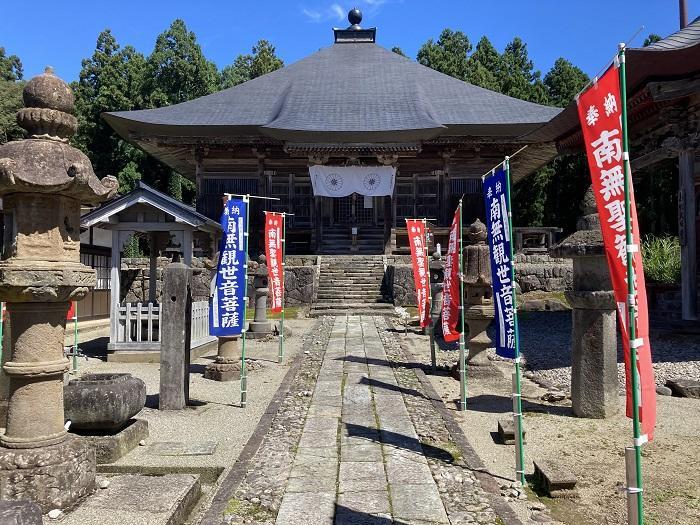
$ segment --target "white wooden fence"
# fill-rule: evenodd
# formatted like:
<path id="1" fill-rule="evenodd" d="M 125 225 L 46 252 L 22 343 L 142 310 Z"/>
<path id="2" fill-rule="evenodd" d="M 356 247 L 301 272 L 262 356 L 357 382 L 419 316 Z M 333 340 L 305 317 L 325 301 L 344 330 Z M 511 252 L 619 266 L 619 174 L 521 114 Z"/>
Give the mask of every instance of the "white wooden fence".
<path id="1" fill-rule="evenodd" d="M 159 345 L 161 338 L 161 307 L 157 304 L 145 304 L 140 303 L 127 303 L 119 307 L 119 314 L 117 326 L 117 344 L 137 345 L 141 344 L 147 346 Z M 209 301 L 198 301 L 192 303 L 191 323 L 191 349 L 217 339 L 209 334 L 208 318 L 209 314 Z"/>

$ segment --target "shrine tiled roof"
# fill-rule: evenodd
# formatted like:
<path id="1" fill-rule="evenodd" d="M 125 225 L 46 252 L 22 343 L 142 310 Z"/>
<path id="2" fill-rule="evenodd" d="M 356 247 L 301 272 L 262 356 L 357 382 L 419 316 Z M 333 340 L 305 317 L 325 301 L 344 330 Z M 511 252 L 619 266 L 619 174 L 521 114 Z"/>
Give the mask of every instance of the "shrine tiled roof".
<path id="1" fill-rule="evenodd" d="M 156 109 L 105 113 L 104 118 L 123 137 L 160 135 L 181 137 L 256 134 L 297 142 L 333 141 L 342 142 L 387 142 L 425 140 L 441 134 L 520 137 L 535 130 L 559 113 L 561 109 L 524 101 L 472 85 L 431 69 L 370 42 L 348 42 L 334 44 L 284 68 L 220 92 L 176 105 Z"/>
<path id="2" fill-rule="evenodd" d="M 686 48 L 700 43 L 700 16 L 684 28 L 646 47 L 645 50 L 656 51 L 656 50 L 663 51 Z"/>

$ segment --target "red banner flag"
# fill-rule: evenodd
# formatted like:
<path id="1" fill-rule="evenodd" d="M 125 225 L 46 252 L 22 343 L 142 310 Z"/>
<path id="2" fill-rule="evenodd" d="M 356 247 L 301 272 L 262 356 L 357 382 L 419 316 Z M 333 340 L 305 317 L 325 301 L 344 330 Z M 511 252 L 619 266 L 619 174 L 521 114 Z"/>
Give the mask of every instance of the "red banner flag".
<path id="1" fill-rule="evenodd" d="M 621 103 L 619 74 L 616 66 L 611 66 L 602 77 L 580 96 L 577 103 L 601 227 L 605 250 L 622 334 L 626 372 L 626 415 L 631 418 L 633 407 L 630 368 L 630 343 L 627 329 L 628 325 L 627 298 L 628 294 L 627 277 L 627 253 L 624 182 L 625 177 L 621 117 Z M 631 177 L 629 182 L 631 219 L 633 243 L 629 248 L 633 255 L 634 280 L 637 293 L 636 339 L 632 343 L 637 349 L 639 380 L 639 413 L 643 431 L 650 441 L 653 437 L 656 415 L 656 397 L 649 336 L 649 327 L 646 292 L 641 253 L 639 249 L 640 235 Z"/>
<path id="2" fill-rule="evenodd" d="M 420 327 L 425 327 L 430 325 L 429 285 L 429 271 L 427 255 L 426 236 L 426 225 L 424 220 L 406 219 L 409 242 L 411 251 L 414 281 L 415 285 Z"/>
<path id="3" fill-rule="evenodd" d="M 283 251 L 282 247 L 283 237 L 283 224 L 285 219 L 283 214 L 265 211 L 265 229 L 264 233 L 265 251 L 268 274 L 268 285 L 271 309 L 271 312 L 281 312 L 283 308 L 284 280 Z"/>
<path id="4" fill-rule="evenodd" d="M 70 307 L 67 313 L 66 320 L 73 320 L 75 316 L 75 301 L 71 301 L 70 303 Z"/>
<path id="5" fill-rule="evenodd" d="M 459 274 L 459 239 L 458 235 L 460 235 L 459 228 L 460 220 L 459 209 L 455 212 L 450 231 L 444 270 L 442 315 L 441 315 L 443 336 L 446 342 L 454 342 L 459 340 L 460 333 L 457 327 L 460 316 L 459 308 L 461 304 Z"/>

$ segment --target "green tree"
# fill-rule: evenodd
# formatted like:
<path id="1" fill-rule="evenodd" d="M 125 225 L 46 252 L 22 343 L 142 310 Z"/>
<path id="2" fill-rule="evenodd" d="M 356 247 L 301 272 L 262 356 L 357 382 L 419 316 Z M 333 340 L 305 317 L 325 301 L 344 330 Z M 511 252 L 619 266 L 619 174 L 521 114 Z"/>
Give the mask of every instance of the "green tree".
<path id="1" fill-rule="evenodd" d="M 183 20 L 177 18 L 167 30 L 157 37 L 155 47 L 146 64 L 146 73 L 143 84 L 143 97 L 147 107 L 158 107 L 175 104 L 213 93 L 220 86 L 220 78 L 215 64 L 205 58 L 194 33 L 188 30 Z"/>
<path id="2" fill-rule="evenodd" d="M 541 73 L 534 69 L 534 64 L 529 58 L 526 45 L 519 37 L 515 37 L 506 47 L 501 58 L 501 67 L 498 75 L 501 87 L 501 92 L 512 97 L 544 104 L 548 102 L 546 88 L 540 79 Z"/>
<path id="3" fill-rule="evenodd" d="M 396 46 L 393 46 L 391 50 L 392 52 L 404 57 L 406 57 L 407 56 L 400 47 Z"/>
<path id="4" fill-rule="evenodd" d="M 555 62 L 552 68 L 545 76 L 543 82 L 547 89 L 549 101 L 552 104 L 561 107 L 565 107 L 571 103 L 575 97 L 586 84 L 590 78 L 580 69 L 564 58 L 558 58 Z"/>
<path id="5" fill-rule="evenodd" d="M 644 40 L 643 47 L 646 47 L 661 40 L 661 36 L 657 34 L 653 33 L 650 33 L 647 38 Z"/>
<path id="6" fill-rule="evenodd" d="M 464 81 L 468 78 L 469 68 L 468 55 L 472 48 L 471 44 L 467 36 L 462 31 L 454 31 L 450 29 L 444 29 L 436 43 L 431 38 L 419 49 L 417 57 L 418 62 L 433 69 Z"/>
<path id="7" fill-rule="evenodd" d="M 501 67 L 501 58 L 498 52 L 487 37 L 483 36 L 477 44 L 472 54 L 468 60 L 468 72 L 466 80 L 472 84 L 494 91 L 500 91 L 501 86 L 497 75 Z"/>
<path id="8" fill-rule="evenodd" d="M 0 144 L 13 140 L 22 138 L 23 132 L 16 122 L 16 114 L 19 109 L 23 107 L 22 91 L 25 83 L 21 81 L 0 80 Z"/>
<path id="9" fill-rule="evenodd" d="M 23 67 L 20 58 L 16 55 L 6 55 L 5 47 L 0 47 L 0 80 L 9 81 L 19 81 L 23 79 Z"/>
<path id="10" fill-rule="evenodd" d="M 275 48 L 268 40 L 260 39 L 252 49 L 252 54 L 240 55 L 234 60 L 233 64 L 227 66 L 222 70 L 221 77 L 221 83 L 222 89 L 226 89 L 274 71 L 284 66 L 284 62 L 280 58 L 276 56 Z"/>
<path id="11" fill-rule="evenodd" d="M 142 175 L 139 170 L 138 164 L 133 161 L 129 161 L 123 169 L 116 175 L 119 183 L 119 194 L 125 194 L 133 190 L 136 186 L 138 182 L 142 179 Z"/>
<path id="12" fill-rule="evenodd" d="M 121 49 L 110 30 L 105 30 L 98 35 L 95 51 L 91 57 L 82 61 L 82 67 L 78 81 L 73 83 L 76 102 L 76 113 L 79 123 L 78 132 L 74 138 L 74 143 L 88 155 L 98 176 L 117 175 L 125 171 L 131 178 L 133 171 L 138 171 L 134 166 L 144 161 L 144 154 L 119 138 L 101 117 L 102 112 L 139 109 L 143 107 L 142 86 L 145 67 L 145 58 L 130 45 Z M 130 163 L 135 164 L 127 169 Z M 120 178 L 120 191 L 122 186 Z"/>

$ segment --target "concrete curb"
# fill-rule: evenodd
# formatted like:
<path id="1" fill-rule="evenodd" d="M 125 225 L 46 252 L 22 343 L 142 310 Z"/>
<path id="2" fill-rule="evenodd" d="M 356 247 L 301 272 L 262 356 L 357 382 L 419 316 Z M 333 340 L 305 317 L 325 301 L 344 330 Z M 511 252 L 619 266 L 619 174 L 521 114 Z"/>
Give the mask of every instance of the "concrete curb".
<path id="1" fill-rule="evenodd" d="M 242 450 L 236 462 L 219 486 L 211 500 L 210 505 L 199 522 L 199 525 L 221 525 L 224 511 L 229 501 L 244 478 L 247 472 L 250 460 L 255 456 L 277 413 L 303 361 L 306 342 L 296 356 L 261 418 L 252 435 Z M 320 318 L 312 327 L 309 334 L 318 331 L 324 320 Z"/>
<path id="2" fill-rule="evenodd" d="M 441 416 L 450 434 L 461 451 L 468 468 L 473 471 L 489 498 L 491 506 L 500 518 L 504 521 L 505 525 L 524 525 L 515 512 L 501 496 L 499 483 L 487 470 L 482 460 L 472 446 L 450 410 L 446 406 L 435 390 L 420 364 L 412 360 L 405 360 L 410 364 L 426 394 L 435 408 Z M 412 352 L 406 349 L 403 343 L 396 338 L 404 356 L 413 356 Z"/>

